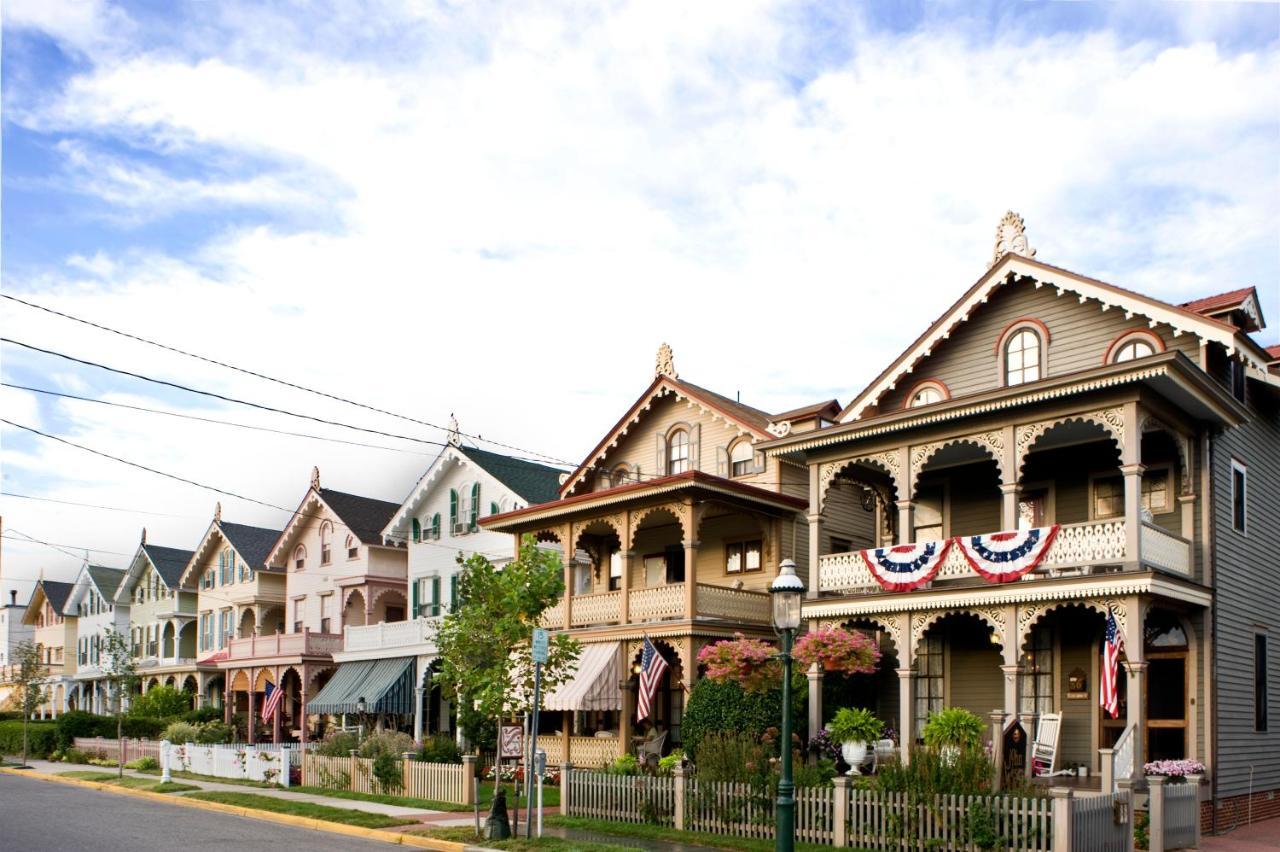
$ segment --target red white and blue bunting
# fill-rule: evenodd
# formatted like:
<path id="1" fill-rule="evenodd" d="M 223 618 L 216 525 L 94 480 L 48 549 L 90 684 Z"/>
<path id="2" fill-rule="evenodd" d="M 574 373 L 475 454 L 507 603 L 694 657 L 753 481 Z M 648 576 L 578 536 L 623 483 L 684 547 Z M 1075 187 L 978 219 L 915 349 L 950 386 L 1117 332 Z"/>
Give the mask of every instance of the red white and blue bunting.
<path id="1" fill-rule="evenodd" d="M 901 545 L 860 551 L 861 556 L 874 579 L 886 590 L 894 592 L 909 591 L 930 581 L 937 573 L 951 545 L 951 540 L 944 540 Z"/>
<path id="2" fill-rule="evenodd" d="M 1048 550 L 1059 530 L 1059 524 L 1047 527 L 957 537 L 956 542 L 972 568 L 988 581 L 1000 583 L 1016 580 L 1039 564 Z"/>

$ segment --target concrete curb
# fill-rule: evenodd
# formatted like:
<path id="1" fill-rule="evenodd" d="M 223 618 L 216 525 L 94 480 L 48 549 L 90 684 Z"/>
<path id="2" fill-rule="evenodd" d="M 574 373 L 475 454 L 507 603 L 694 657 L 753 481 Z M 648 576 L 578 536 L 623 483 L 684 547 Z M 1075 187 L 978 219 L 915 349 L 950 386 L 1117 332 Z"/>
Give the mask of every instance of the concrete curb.
<path id="1" fill-rule="evenodd" d="M 486 848 L 379 829 L 366 828 L 304 817 L 187 798 L 180 795 L 158 793 L 130 788 L 108 783 L 60 776 L 29 770 L 0 767 L 0 773 L 92 789 L 186 807 L 235 815 L 260 820 L 347 836 L 371 839 L 393 844 L 452 852 L 467 852 Z"/>

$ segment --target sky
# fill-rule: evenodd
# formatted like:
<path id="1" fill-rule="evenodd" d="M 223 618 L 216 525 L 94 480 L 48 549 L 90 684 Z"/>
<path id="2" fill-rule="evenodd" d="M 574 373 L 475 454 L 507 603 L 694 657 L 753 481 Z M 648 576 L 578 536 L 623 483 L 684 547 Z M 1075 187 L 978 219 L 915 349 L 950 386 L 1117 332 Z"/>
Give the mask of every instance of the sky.
<path id="1" fill-rule="evenodd" d="M 280 528 L 319 468 L 324 486 L 400 502 L 436 453 L 451 414 L 488 449 L 578 463 L 651 380 L 657 346 L 669 342 L 682 377 L 772 412 L 854 395 L 987 269 L 997 222 L 1008 209 L 1022 213 L 1038 259 L 1174 302 L 1255 284 L 1267 316 L 1280 323 L 1280 6 L 1273 3 L 913 2 L 432 2 L 413 0 L 325 3 L 6 0 L 2 36 L 2 292 L 207 357 L 402 415 L 380 414 L 182 356 L 2 299 L 2 336 L 35 347 L 194 388 L 384 433 L 355 432 L 139 380 L 10 343 L 0 346 L 0 376 L 9 384 L 312 436 L 281 435 L 0 387 L 0 418 L 248 499 L 229 497 L 0 424 L 4 585 L 71 576 L 83 561 L 125 567 L 145 526 L 151 543 L 194 548 L 221 500 L 224 519 Z"/>

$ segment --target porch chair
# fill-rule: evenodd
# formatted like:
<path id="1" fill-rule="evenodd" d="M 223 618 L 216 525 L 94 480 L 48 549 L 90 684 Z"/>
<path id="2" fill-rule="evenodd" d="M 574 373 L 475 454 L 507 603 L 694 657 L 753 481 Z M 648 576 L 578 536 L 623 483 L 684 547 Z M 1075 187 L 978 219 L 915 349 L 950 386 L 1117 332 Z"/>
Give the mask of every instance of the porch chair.
<path id="1" fill-rule="evenodd" d="M 650 759 L 657 761 L 661 759 L 662 755 L 662 750 L 669 732 L 664 732 L 648 741 L 640 743 L 637 747 L 637 757 L 639 762 L 642 766 L 647 764 Z"/>
<path id="2" fill-rule="evenodd" d="M 892 739 L 882 739 L 875 742 L 871 751 L 871 758 L 872 762 L 871 769 L 872 775 L 876 772 L 881 764 L 886 762 L 893 758 L 896 752 L 896 747 Z"/>
<path id="3" fill-rule="evenodd" d="M 1038 719 L 1034 739 L 1031 745 L 1031 774 L 1035 777 L 1046 777 L 1054 775 L 1061 729 L 1061 713 L 1042 713 Z"/>

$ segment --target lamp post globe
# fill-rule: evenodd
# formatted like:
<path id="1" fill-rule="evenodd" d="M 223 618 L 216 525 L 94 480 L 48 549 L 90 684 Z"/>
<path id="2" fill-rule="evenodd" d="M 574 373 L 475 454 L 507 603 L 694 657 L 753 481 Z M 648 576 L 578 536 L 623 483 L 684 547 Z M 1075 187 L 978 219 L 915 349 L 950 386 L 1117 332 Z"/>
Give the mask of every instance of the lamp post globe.
<path id="1" fill-rule="evenodd" d="M 775 809 L 776 817 L 775 849 L 779 852 L 795 852 L 795 804 L 792 760 L 791 653 L 794 634 L 801 624 L 801 605 L 805 590 L 804 582 L 796 575 L 796 566 L 793 560 L 785 558 L 780 565 L 778 575 L 770 586 L 774 625 L 780 633 L 781 642 L 782 682 L 781 698 L 782 710 L 780 772 Z"/>

